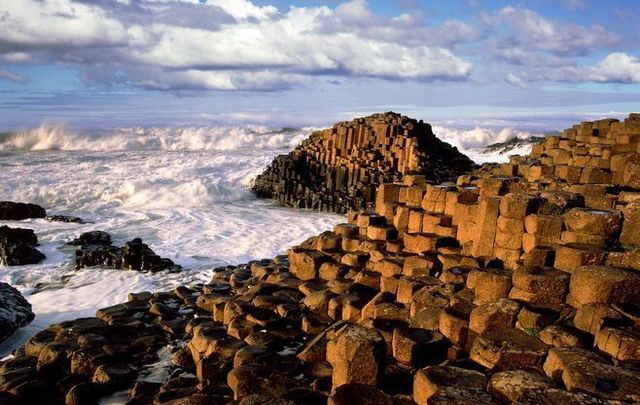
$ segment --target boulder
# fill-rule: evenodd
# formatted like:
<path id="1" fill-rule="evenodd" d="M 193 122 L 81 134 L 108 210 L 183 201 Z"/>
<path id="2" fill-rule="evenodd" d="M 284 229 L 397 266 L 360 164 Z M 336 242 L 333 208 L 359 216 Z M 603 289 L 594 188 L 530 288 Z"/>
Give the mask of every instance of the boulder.
<path id="1" fill-rule="evenodd" d="M 18 290 L 6 283 L 0 283 L 0 342 L 4 341 L 10 336 L 19 328 L 27 325 L 34 319 L 35 315 L 32 311 L 31 306 Z"/>
<path id="2" fill-rule="evenodd" d="M 377 330 L 349 324 L 339 329 L 331 340 L 327 343 L 326 358 L 333 368 L 332 382 L 334 388 L 350 383 L 366 384 L 375 386 L 383 376 L 386 354 L 386 344 L 384 338 Z"/>
<path id="3" fill-rule="evenodd" d="M 584 266 L 574 271 L 571 277 L 569 288 L 571 300 L 571 304 L 576 307 L 591 303 L 618 303 L 633 302 L 637 300 L 640 295 L 640 274 L 634 271 L 625 269 L 607 266 Z"/>
<path id="4" fill-rule="evenodd" d="M 12 266 L 19 265 L 36 264 L 45 259 L 45 255 L 38 251 L 35 247 L 38 243 L 37 238 L 33 230 L 29 229 L 15 228 L 11 228 L 7 226 L 0 226 L 0 265 Z"/>
<path id="5" fill-rule="evenodd" d="M 428 404 L 432 403 L 431 398 L 443 390 L 453 388 L 457 388 L 465 390 L 473 389 L 482 390 L 486 387 L 487 379 L 483 374 L 477 371 L 451 366 L 432 366 L 418 370 L 414 376 L 413 387 L 413 398 L 416 404 Z"/>
<path id="6" fill-rule="evenodd" d="M 388 395 L 382 391 L 370 385 L 353 383 L 349 383 L 337 387 L 332 393 L 327 403 L 329 405 L 350 405 L 354 404 L 369 405 L 393 405 L 397 403 Z"/>
<path id="7" fill-rule="evenodd" d="M 596 210 L 585 208 L 574 208 L 563 215 L 564 225 L 571 231 L 584 234 L 591 235 L 611 236 L 620 232 L 622 221 L 622 215 L 620 211 L 602 210 Z"/>
<path id="8" fill-rule="evenodd" d="M 35 204 L 10 202 L 8 201 L 0 201 L 0 220 L 6 221 L 7 220 L 21 220 L 33 218 L 42 218 L 46 217 L 46 212 L 44 208 Z"/>
<path id="9" fill-rule="evenodd" d="M 505 403 L 518 404 L 522 398 L 527 396 L 531 392 L 545 391 L 554 387 L 554 384 L 544 375 L 523 370 L 514 370 L 510 371 L 504 371 L 495 373 L 490 379 L 487 388 L 488 392 Z"/>
<path id="10" fill-rule="evenodd" d="M 518 329 L 493 329 L 480 336 L 475 339 L 471 348 L 469 356 L 472 360 L 485 367 L 491 370 L 505 370 L 541 366 L 547 353 L 548 346 L 536 337 L 528 334 Z"/>
<path id="11" fill-rule="evenodd" d="M 101 231 L 95 231 L 82 234 L 79 238 L 77 238 L 67 244 L 80 246 L 75 253 L 75 268 L 79 269 L 87 267 L 95 267 L 99 266 L 117 269 L 132 270 L 147 272 L 157 272 L 166 270 L 171 271 L 179 271 L 181 267 L 168 258 L 162 258 L 158 255 L 146 244 L 139 238 L 135 238 L 127 243 L 122 247 L 118 247 L 111 245 L 111 236 L 105 232 Z"/>
<path id="12" fill-rule="evenodd" d="M 584 392 L 605 400 L 614 400 L 637 403 L 640 399 L 640 374 L 611 365 L 600 356 L 592 352 L 579 348 L 551 348 L 544 364 L 544 370 L 549 377 L 564 384 L 569 392 Z"/>

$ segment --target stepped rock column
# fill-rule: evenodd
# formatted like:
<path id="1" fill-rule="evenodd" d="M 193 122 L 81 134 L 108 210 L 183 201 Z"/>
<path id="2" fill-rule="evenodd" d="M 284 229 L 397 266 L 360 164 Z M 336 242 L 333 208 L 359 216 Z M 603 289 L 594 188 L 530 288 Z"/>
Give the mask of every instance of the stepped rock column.
<path id="1" fill-rule="evenodd" d="M 326 359 L 333 367 L 332 383 L 334 389 L 342 385 L 350 383 L 357 383 L 375 386 L 383 374 L 386 355 L 386 344 L 384 339 L 377 330 L 355 325 L 347 325 L 335 333 L 335 337 L 328 342 Z"/>

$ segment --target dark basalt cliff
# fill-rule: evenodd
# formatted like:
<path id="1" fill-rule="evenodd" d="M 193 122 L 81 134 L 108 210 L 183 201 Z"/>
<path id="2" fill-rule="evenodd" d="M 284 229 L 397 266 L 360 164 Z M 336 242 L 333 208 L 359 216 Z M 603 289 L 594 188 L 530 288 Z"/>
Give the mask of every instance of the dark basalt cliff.
<path id="1" fill-rule="evenodd" d="M 364 208 L 374 201 L 377 184 L 399 180 L 404 174 L 422 174 L 429 180 L 437 183 L 455 180 L 457 176 L 469 171 L 474 165 L 472 161 L 452 146 L 438 139 L 433 133 L 430 125 L 392 112 L 377 114 L 347 122 L 341 122 L 328 129 L 314 133 L 290 154 L 278 156 L 268 168 L 254 182 L 253 189 L 259 197 L 276 199 L 283 205 L 299 208 L 308 208 L 345 214 L 348 210 Z"/>

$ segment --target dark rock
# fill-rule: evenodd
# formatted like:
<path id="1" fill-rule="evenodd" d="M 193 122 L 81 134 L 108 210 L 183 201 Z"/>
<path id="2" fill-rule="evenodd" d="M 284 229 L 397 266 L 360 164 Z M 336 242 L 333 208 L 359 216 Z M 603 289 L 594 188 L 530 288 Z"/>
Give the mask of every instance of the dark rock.
<path id="1" fill-rule="evenodd" d="M 42 218 L 46 217 L 46 213 L 45 209 L 35 204 L 20 203 L 3 201 L 0 204 L 0 220 L 21 220 L 33 218 Z"/>
<path id="2" fill-rule="evenodd" d="M 153 252 L 148 245 L 144 244 L 140 238 L 136 238 L 128 242 L 122 247 L 118 247 L 111 245 L 111 236 L 107 233 L 103 231 L 91 231 L 83 234 L 67 244 L 81 247 L 76 251 L 75 264 L 76 269 L 99 266 L 120 269 L 155 272 L 166 270 L 173 271 L 178 271 L 182 268 L 167 258 L 163 258 Z"/>
<path id="3" fill-rule="evenodd" d="M 107 246 L 111 244 L 111 236 L 107 232 L 101 231 L 92 231 L 81 234 L 79 237 L 68 243 L 70 245 L 82 246 L 83 245 L 107 245 Z"/>
<path id="4" fill-rule="evenodd" d="M 35 264 L 45 259 L 45 255 L 38 251 L 35 247 L 38 243 L 37 238 L 33 230 L 18 228 L 11 228 L 3 225 L 0 229 L 0 265 L 5 265 L 9 266 L 18 265 Z"/>
<path id="5" fill-rule="evenodd" d="M 28 324 L 33 320 L 35 316 L 31 309 L 31 306 L 18 290 L 6 283 L 0 283 L 0 342 L 12 335 L 17 329 Z"/>
<path id="6" fill-rule="evenodd" d="M 63 215 L 52 215 L 50 216 L 46 216 L 45 219 L 50 222 L 58 222 L 71 223 L 75 223 L 84 224 L 85 222 L 84 220 L 78 217 L 69 216 Z"/>

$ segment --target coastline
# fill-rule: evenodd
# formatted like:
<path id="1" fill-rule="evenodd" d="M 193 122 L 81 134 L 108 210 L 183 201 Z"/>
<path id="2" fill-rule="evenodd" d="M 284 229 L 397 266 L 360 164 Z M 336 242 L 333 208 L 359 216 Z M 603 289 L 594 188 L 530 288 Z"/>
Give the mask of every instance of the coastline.
<path id="1" fill-rule="evenodd" d="M 487 165 L 470 174 L 459 175 L 456 183 L 433 184 L 420 174 L 405 174 L 400 182 L 380 184 L 375 195 L 375 209 L 349 213 L 346 222 L 288 249 L 288 255 L 218 269 L 212 279 L 201 285 L 183 285 L 160 293 L 132 292 L 126 302 L 100 309 L 94 317 L 63 322 L 38 333 L 0 368 L 0 375 L 26 378 L 6 391 L 21 399 L 39 400 L 44 395 L 63 395 L 67 403 L 82 403 L 129 389 L 128 403 L 274 403 L 347 404 L 366 397 L 373 403 L 448 403 L 514 401 L 594 402 L 605 400 L 636 401 L 640 381 L 634 350 L 640 342 L 635 332 L 640 281 L 637 269 L 640 184 L 635 183 L 640 134 L 629 136 L 640 117 L 632 115 L 624 122 L 609 120 L 581 124 L 565 131 L 561 137 L 547 136 L 526 157 L 513 157 L 510 163 Z M 148 375 L 169 349 L 171 362 L 164 362 L 165 376 L 160 382 Z M 615 388 L 600 389 L 603 375 Z M 606 160 L 611 163 L 609 169 L 591 165 Z M 611 339 L 621 342 L 616 348 L 608 343 Z M 617 162 L 614 155 L 627 157 Z"/>

